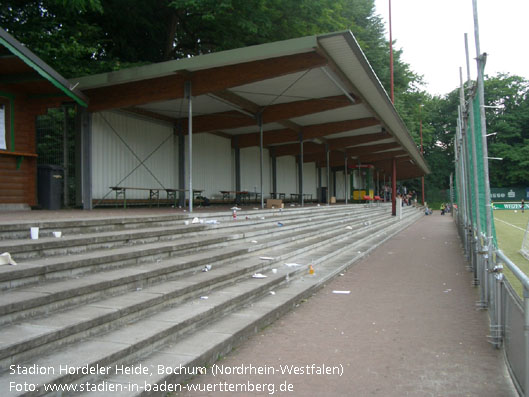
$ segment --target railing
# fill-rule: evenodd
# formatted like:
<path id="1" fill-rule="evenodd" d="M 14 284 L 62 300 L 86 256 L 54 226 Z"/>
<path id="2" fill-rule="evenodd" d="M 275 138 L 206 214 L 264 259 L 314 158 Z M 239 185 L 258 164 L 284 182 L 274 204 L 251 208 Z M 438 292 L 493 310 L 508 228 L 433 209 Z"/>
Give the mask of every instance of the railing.
<path id="1" fill-rule="evenodd" d="M 465 227 L 463 222 L 457 222 L 459 231 L 469 265 L 468 270 L 474 273 L 474 285 L 479 287 L 480 299 L 476 303 L 477 308 L 489 310 L 490 329 L 489 342 L 496 348 L 503 348 L 506 364 L 514 384 L 520 395 L 529 397 L 529 277 L 500 250 L 494 250 L 491 258 L 489 248 L 486 244 L 487 238 L 483 235 L 478 236 L 469 227 Z M 505 266 L 521 284 L 523 289 L 523 298 L 520 297 L 503 273 Z M 460 219 L 455 215 L 456 220 Z"/>

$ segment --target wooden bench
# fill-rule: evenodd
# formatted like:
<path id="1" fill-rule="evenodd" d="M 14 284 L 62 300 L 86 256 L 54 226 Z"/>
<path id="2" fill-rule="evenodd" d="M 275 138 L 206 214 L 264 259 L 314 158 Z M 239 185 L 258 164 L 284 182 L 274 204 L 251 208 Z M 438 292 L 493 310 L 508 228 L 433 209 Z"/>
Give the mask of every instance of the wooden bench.
<path id="1" fill-rule="evenodd" d="M 115 191 L 116 197 L 116 207 L 121 199 L 123 200 L 123 208 L 127 208 L 127 202 L 126 191 L 128 190 L 149 191 L 149 196 L 148 203 L 151 207 L 153 200 L 155 200 L 158 208 L 160 204 L 160 191 L 165 191 L 167 196 L 167 201 L 173 201 L 176 208 L 177 204 L 177 192 L 184 192 L 189 190 L 187 189 L 157 188 L 128 187 L 116 186 L 111 186 L 110 189 Z M 204 190 L 198 189 L 193 189 L 193 200 L 195 200 L 196 196 L 200 196 Z"/>
<path id="2" fill-rule="evenodd" d="M 190 189 L 179 189 L 165 188 L 167 189 L 162 189 L 166 191 L 168 201 L 169 200 L 173 200 L 174 202 L 174 206 L 177 207 L 178 203 L 178 198 L 177 193 L 184 192 L 186 192 Z M 197 197 L 201 195 L 204 190 L 200 189 L 193 189 L 193 201 L 195 201 Z"/>
<path id="3" fill-rule="evenodd" d="M 251 193 L 248 191 L 238 191 L 224 190 L 219 192 L 222 194 L 222 200 L 225 201 L 230 201 L 232 195 L 234 195 L 234 198 L 240 197 L 242 201 L 249 201 L 251 197 L 251 194 L 256 194 L 256 200 L 258 194 L 260 198 L 260 193 Z"/>
<path id="4" fill-rule="evenodd" d="M 291 193 L 290 195 L 291 201 L 296 202 L 301 202 L 301 194 L 297 193 Z M 312 201 L 312 194 L 308 193 L 304 193 L 303 195 L 304 201 Z"/>
<path id="5" fill-rule="evenodd" d="M 272 199 L 276 199 L 285 200 L 286 196 L 286 194 L 285 193 L 275 192 L 270 192 L 271 197 Z"/>

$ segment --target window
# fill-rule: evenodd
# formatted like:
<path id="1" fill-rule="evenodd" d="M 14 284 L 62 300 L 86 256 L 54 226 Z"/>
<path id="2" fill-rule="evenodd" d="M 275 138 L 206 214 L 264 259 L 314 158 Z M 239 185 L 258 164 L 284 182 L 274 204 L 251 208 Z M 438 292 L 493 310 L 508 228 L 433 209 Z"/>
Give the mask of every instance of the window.
<path id="1" fill-rule="evenodd" d="M 0 150 L 7 150 L 11 149 L 11 104 L 9 98 L 4 97 L 0 96 Z"/>

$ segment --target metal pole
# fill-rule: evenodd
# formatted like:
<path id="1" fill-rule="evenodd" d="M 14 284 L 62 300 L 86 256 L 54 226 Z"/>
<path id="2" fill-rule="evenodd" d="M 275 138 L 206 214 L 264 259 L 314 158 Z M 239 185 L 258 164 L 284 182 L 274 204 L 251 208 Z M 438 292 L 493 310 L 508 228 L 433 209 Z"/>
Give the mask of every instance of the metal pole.
<path id="1" fill-rule="evenodd" d="M 64 116 L 63 125 L 63 178 L 63 199 L 64 207 L 69 207 L 69 191 L 68 187 L 69 183 L 69 175 L 68 171 L 69 167 L 69 151 L 68 128 L 68 111 L 66 106 L 63 106 L 63 118 Z"/>
<path id="2" fill-rule="evenodd" d="M 260 155 L 260 188 L 261 204 L 261 208 L 264 208 L 263 186 L 263 170 L 264 166 L 263 151 L 263 130 L 262 115 L 260 112 L 257 116 L 257 118 L 259 129 L 259 137 L 260 145 L 259 143 Z"/>
<path id="3" fill-rule="evenodd" d="M 470 164 L 468 142 L 466 130 L 466 124 L 461 105 L 459 106 L 460 128 L 462 139 L 462 146 L 463 154 L 462 158 L 464 162 L 465 192 L 465 202 L 467 219 L 466 223 L 467 247 L 468 254 L 474 267 L 475 279 L 474 281 L 477 282 L 477 276 L 478 272 L 475 252 L 472 248 L 473 244 L 475 247 L 474 231 L 477 229 L 472 214 L 472 206 L 471 195 L 472 193 L 470 171 Z"/>
<path id="4" fill-rule="evenodd" d="M 480 50 L 479 33 L 478 13 L 477 10 L 477 1 L 473 0 L 475 38 L 478 72 L 478 97 L 480 108 L 480 115 L 482 138 L 482 144 L 484 175 L 486 221 L 487 223 L 487 238 L 488 254 L 485 262 L 486 270 L 488 267 L 488 263 L 492 257 L 492 245 L 493 241 L 492 232 L 491 204 L 490 199 L 490 188 L 489 179 L 487 138 L 485 109 L 484 106 L 484 80 L 483 71 L 486 60 L 486 54 L 481 54 Z M 529 391 L 526 387 L 526 395 L 529 395 Z M 526 362 L 526 367 L 529 367 L 529 361 Z"/>
<path id="5" fill-rule="evenodd" d="M 525 287 L 523 292 L 524 298 L 524 330 L 525 352 L 525 366 L 524 393 L 526 397 L 529 396 L 529 290 Z"/>
<path id="6" fill-rule="evenodd" d="M 185 146 L 185 137 L 182 120 L 178 120 L 177 124 L 178 134 L 178 169 L 179 177 L 178 188 L 180 189 L 179 194 L 179 205 L 181 208 L 185 208 Z"/>
<path id="7" fill-rule="evenodd" d="M 192 181 L 193 169 L 192 162 L 193 158 L 192 147 L 192 94 L 192 88 L 191 81 L 185 81 L 185 94 L 188 101 L 188 157 L 189 179 L 189 212 L 193 212 L 193 186 Z"/>
<path id="8" fill-rule="evenodd" d="M 465 169 L 466 165 L 465 158 L 466 154 L 464 149 L 461 122 L 462 124 L 461 112 L 461 108 L 459 105 L 458 109 L 457 132 L 457 137 L 459 144 L 460 181 L 461 187 L 461 210 L 464 231 L 463 235 L 464 239 L 465 253 L 469 259 L 468 240 L 468 213 L 467 196 L 468 194 Z"/>
<path id="9" fill-rule="evenodd" d="M 390 52 L 390 84 L 391 100 L 393 104 L 394 102 L 394 79 L 393 56 L 392 35 L 392 27 L 391 4 L 391 0 L 389 0 L 389 30 Z"/>
<path id="10" fill-rule="evenodd" d="M 482 246 L 481 241 L 481 233 L 483 232 L 481 222 L 481 214 L 479 200 L 479 188 L 478 184 L 479 180 L 478 173 L 477 151 L 476 144 L 476 136 L 474 120 L 473 100 L 470 97 L 467 115 L 469 120 L 472 156 L 472 160 L 474 187 L 474 194 L 475 198 L 474 202 L 476 215 L 476 235 L 477 239 L 476 254 L 476 258 L 480 258 L 480 254 Z M 467 69 L 467 81 L 471 84 L 469 55 L 468 48 L 468 35 L 465 33 L 465 46 Z M 488 287 L 488 283 L 484 282 L 481 291 L 481 305 L 486 305 L 486 299 Z M 462 71 L 460 68 L 460 74 L 461 94 L 464 98 L 464 89 L 463 82 Z M 480 259 L 479 263 L 483 263 Z M 485 279 L 487 276 L 485 272 Z"/>
<path id="11" fill-rule="evenodd" d="M 345 202 L 346 206 L 348 203 L 348 183 L 347 179 L 348 175 L 348 161 L 347 152 L 345 152 L 344 161 L 344 182 Z"/>
<path id="12" fill-rule="evenodd" d="M 301 131 L 299 132 L 300 150 L 300 154 L 299 161 L 300 159 L 299 170 L 299 180 L 300 200 L 302 208 L 304 206 L 303 185 L 303 161 L 304 156 L 303 145 L 303 132 Z"/>
<path id="13" fill-rule="evenodd" d="M 396 185 L 397 180 L 396 177 L 397 173 L 396 164 L 396 160 L 397 159 L 393 158 L 392 163 L 392 216 L 396 216 L 396 196 L 397 192 Z"/>
<path id="14" fill-rule="evenodd" d="M 423 137 L 422 118 L 422 110 L 423 104 L 419 105 L 420 111 L 420 142 L 421 152 L 421 156 L 424 157 L 423 146 Z M 424 176 L 421 177 L 422 195 L 422 204 L 424 207 L 425 197 L 424 177 Z"/>
<path id="15" fill-rule="evenodd" d="M 269 148 L 270 153 L 272 162 L 272 190 L 276 195 L 277 193 L 277 158 L 275 154 L 275 150 L 273 147 Z M 278 196 L 276 196 L 272 198 L 278 198 Z"/>
<path id="16" fill-rule="evenodd" d="M 330 155 L 329 148 L 328 144 L 325 144 L 326 156 L 326 163 L 327 183 L 327 193 L 326 197 L 327 205 L 331 204 L 330 203 Z"/>

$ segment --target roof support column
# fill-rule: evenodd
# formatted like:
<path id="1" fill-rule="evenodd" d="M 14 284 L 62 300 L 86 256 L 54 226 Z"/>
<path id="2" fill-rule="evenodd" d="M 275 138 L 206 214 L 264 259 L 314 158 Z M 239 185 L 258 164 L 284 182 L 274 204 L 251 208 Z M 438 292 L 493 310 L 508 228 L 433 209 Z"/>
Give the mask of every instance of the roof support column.
<path id="1" fill-rule="evenodd" d="M 326 160 L 327 188 L 326 202 L 328 206 L 330 202 L 330 155 L 329 146 L 326 142 L 325 146 L 326 156 Z"/>
<path id="2" fill-rule="evenodd" d="M 275 150 L 273 147 L 269 148 L 271 159 L 272 165 L 272 190 L 276 195 L 277 193 L 277 158 L 275 154 Z M 278 198 L 278 196 L 273 196 L 274 199 Z"/>
<path id="3" fill-rule="evenodd" d="M 241 199 L 240 196 L 239 192 L 241 191 L 241 176 L 240 151 L 238 135 L 233 138 L 234 140 L 234 144 L 235 166 L 235 183 L 236 199 L 236 203 L 239 203 Z"/>
<path id="4" fill-rule="evenodd" d="M 76 182 L 77 192 L 76 199 L 77 205 L 81 206 L 85 210 L 92 210 L 92 169 L 91 165 L 92 151 L 92 113 L 87 112 L 85 108 L 80 108 L 77 114 L 76 127 L 78 132 L 76 135 Z"/>
<path id="5" fill-rule="evenodd" d="M 348 180 L 347 182 L 348 176 L 348 159 L 347 154 L 345 151 L 344 160 L 344 181 L 345 203 L 347 206 L 348 202 Z"/>
<path id="6" fill-rule="evenodd" d="M 69 196 L 69 172 L 68 174 L 69 166 L 69 153 L 68 130 L 68 109 L 64 104 L 63 107 L 63 143 L 63 177 L 63 203 L 64 207 L 70 207 Z"/>
<path id="7" fill-rule="evenodd" d="M 185 135 L 183 129 L 182 121 L 180 119 L 177 124 L 178 138 L 178 178 L 179 198 L 179 207 L 184 208 L 185 206 Z"/>
<path id="8" fill-rule="evenodd" d="M 300 152 L 298 169 L 299 177 L 299 186 L 300 200 L 301 206 L 304 206 L 303 185 L 303 132 L 301 131 L 299 132 Z"/>
<path id="9" fill-rule="evenodd" d="M 396 189 L 397 179 L 396 180 L 397 171 L 396 158 L 393 158 L 392 161 L 392 199 L 391 197 L 392 203 L 392 215 L 396 217 L 396 203 L 397 187 Z"/>
<path id="10" fill-rule="evenodd" d="M 192 88 L 191 81 L 185 81 L 185 96 L 188 101 L 188 157 L 189 179 L 189 212 L 193 212 L 193 190 L 192 179 L 193 171 L 192 162 L 193 158 L 192 149 L 192 114 Z"/>
<path id="11" fill-rule="evenodd" d="M 332 172 L 333 188 L 333 197 L 337 198 L 336 197 L 337 195 L 336 192 L 337 179 L 336 176 L 336 171 L 334 171 Z"/>
<path id="12" fill-rule="evenodd" d="M 263 184 L 263 170 L 264 166 L 263 145 L 263 128 L 262 115 L 260 112 L 257 116 L 257 118 L 259 129 L 259 139 L 260 161 L 260 187 L 261 205 L 262 210 L 264 207 Z"/>

